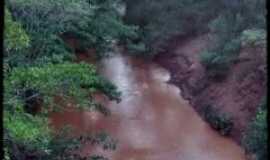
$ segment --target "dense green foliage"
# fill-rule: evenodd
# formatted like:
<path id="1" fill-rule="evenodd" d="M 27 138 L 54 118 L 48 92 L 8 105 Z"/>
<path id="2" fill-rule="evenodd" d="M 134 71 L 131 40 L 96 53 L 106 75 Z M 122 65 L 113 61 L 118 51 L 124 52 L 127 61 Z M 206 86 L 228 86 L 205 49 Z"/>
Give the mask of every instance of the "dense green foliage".
<path id="1" fill-rule="evenodd" d="M 48 160 L 46 159 L 57 160 L 83 160 L 87 159 L 92 160 L 98 159 L 103 160 L 108 159 L 104 157 L 99 155 L 92 155 L 85 157 L 80 156 L 78 153 L 74 152 L 81 147 L 83 143 L 89 142 L 93 145 L 97 145 L 101 146 L 105 150 L 115 150 L 116 148 L 117 141 L 104 132 L 101 132 L 72 138 L 68 136 L 69 132 L 73 132 L 69 126 L 65 127 L 56 134 L 51 134 L 47 137 L 38 137 L 40 138 L 35 137 L 33 138 L 28 135 L 31 141 L 26 141 L 23 144 L 21 140 L 14 139 L 13 136 L 9 135 L 7 130 L 4 138 L 5 148 L 5 160 L 12 159 L 20 160 L 25 158 L 26 160 L 34 158 L 35 159 L 41 159 Z M 42 133 L 40 132 L 45 130 L 36 130 L 36 133 Z M 44 144 L 43 147 L 39 145 Z M 37 148 L 38 146 L 44 148 Z"/>
<path id="2" fill-rule="evenodd" d="M 102 91 L 111 97 L 115 99 L 119 98 L 120 94 L 113 85 L 108 82 L 101 77 L 96 74 L 95 69 L 91 65 L 83 63 L 78 64 L 70 63 L 65 63 L 61 64 L 48 64 L 42 67 L 18 68 L 14 68 L 7 78 L 6 76 L 4 83 L 5 89 L 5 98 L 11 101 L 6 101 L 5 105 L 14 107 L 18 106 L 14 103 L 19 101 L 26 90 L 32 89 L 38 92 L 43 98 L 44 106 L 53 106 L 53 98 L 60 95 L 63 100 L 68 100 L 73 99 L 76 106 L 83 107 L 90 106 L 94 104 L 88 99 L 89 93 L 92 93 L 98 90 Z"/>
<path id="3" fill-rule="evenodd" d="M 86 109 L 95 109 L 100 111 L 105 114 L 109 113 L 105 107 L 95 102 L 91 95 L 97 91 L 101 91 L 112 100 L 120 101 L 120 94 L 114 85 L 96 73 L 94 66 L 84 63 L 78 63 L 72 62 L 75 56 L 74 51 L 82 51 L 88 48 L 95 48 L 100 55 L 110 49 L 114 41 L 127 41 L 129 37 L 136 37 L 135 27 L 131 27 L 126 25 L 122 22 L 121 17 L 117 10 L 117 6 L 120 1 L 108 0 L 101 1 L 97 0 L 87 0 L 83 1 L 71 0 L 62 0 L 58 1 L 50 0 L 45 1 L 25 0 L 7 0 L 5 10 L 4 54 L 4 123 L 5 135 L 4 142 L 5 160 L 44 159 L 70 159 L 74 160 L 84 158 L 77 155 L 71 155 L 71 151 L 77 148 L 81 142 L 81 139 L 74 139 L 59 133 L 60 138 L 51 132 L 48 121 L 47 113 L 54 111 L 61 105 L 71 103 L 74 107 Z M 105 149 L 110 148 L 115 148 L 115 142 L 111 140 L 106 135 L 102 134 L 96 138 Z M 80 42 L 73 48 L 69 47 L 64 41 L 66 39 L 75 39 Z M 98 155 L 93 155 L 90 159 L 107 159 Z M 92 140 L 93 138 L 83 139 L 86 140 Z M 56 101 L 59 96 L 61 98 Z"/>
<path id="4" fill-rule="evenodd" d="M 48 144 L 51 138 L 50 135 L 50 131 L 48 127 L 48 123 L 47 120 L 41 117 L 35 117 L 29 114 L 23 112 L 17 111 L 11 112 L 5 111 L 4 114 L 4 127 L 8 130 L 10 135 L 14 140 L 19 142 L 24 145 L 30 146 L 34 148 L 38 148 L 42 150 L 46 150 L 48 148 Z"/>
<path id="5" fill-rule="evenodd" d="M 244 135 L 243 142 L 244 145 L 248 151 L 255 154 L 256 158 L 256 160 L 264 160 L 268 159 L 267 143 L 268 139 L 267 130 L 267 109 L 266 100 L 265 98 L 263 102 L 261 105 L 258 110 L 255 118 L 250 125 L 248 129 Z"/>
<path id="6" fill-rule="evenodd" d="M 20 23 L 13 21 L 11 15 L 9 11 L 5 8 L 5 14 L 4 33 L 4 71 L 7 71 L 10 67 L 10 62 L 11 60 L 16 61 L 20 61 L 21 57 L 23 57 L 23 54 L 22 56 L 21 51 L 29 46 L 29 41 L 30 41 L 29 37 L 26 33 L 24 29 L 22 27 Z"/>
<path id="7" fill-rule="evenodd" d="M 224 76 L 229 69 L 232 61 L 236 58 L 242 46 L 254 46 L 265 45 L 265 0 L 223 0 L 219 1 L 211 0 L 159 0 L 142 0 L 138 1 L 130 0 L 124 0 L 127 5 L 125 20 L 131 25 L 127 25 L 122 22 L 121 15 L 118 10 L 121 0 L 45 0 L 41 1 L 31 0 L 6 0 L 5 13 L 4 54 L 4 144 L 5 160 L 29 159 L 74 160 L 83 158 L 76 155 L 72 155 L 71 151 L 78 148 L 83 141 L 89 141 L 102 145 L 104 149 L 115 149 L 117 143 L 107 135 L 103 133 L 89 137 L 69 138 L 62 133 L 58 135 L 52 134 L 48 124 L 47 113 L 55 110 L 59 102 L 54 99 L 61 96 L 61 103 L 72 103 L 74 107 L 86 109 L 96 109 L 107 115 L 109 111 L 103 106 L 95 102 L 91 95 L 97 91 L 101 91 L 112 100 L 120 101 L 120 95 L 115 86 L 96 73 L 94 66 L 84 63 L 74 63 L 75 52 L 84 52 L 90 48 L 94 48 L 99 55 L 103 55 L 112 48 L 116 41 L 126 44 L 128 49 L 135 53 L 151 53 L 155 54 L 161 52 L 167 45 L 167 40 L 174 36 L 186 36 L 209 31 L 215 43 L 201 54 L 201 61 L 206 68 L 210 76 Z M 266 156 L 266 109 L 262 107 L 244 139 L 249 151 L 257 155 L 258 160 L 263 160 Z M 229 134 L 233 124 L 229 118 L 210 107 L 205 107 L 205 118 L 212 126 L 224 135 Z M 73 48 L 67 45 L 64 40 L 74 39 L 78 41 Z M 98 154 L 86 159 L 106 159 Z M 36 107 L 42 107 L 37 112 Z"/>
<path id="8" fill-rule="evenodd" d="M 6 52 L 4 53 L 9 53 L 13 51 L 11 50 L 19 50 L 28 46 L 29 46 L 29 38 L 25 32 L 22 28 L 22 26 L 18 23 L 13 21 L 10 13 L 6 8 L 5 10 L 5 21 L 4 28 L 5 26 L 4 35 L 4 44 Z"/>
<path id="9" fill-rule="evenodd" d="M 213 108 L 213 107 L 209 105 L 202 108 L 202 110 L 204 119 L 210 124 L 210 126 L 217 130 L 221 135 L 229 135 L 232 129 L 233 125 L 233 123 L 231 119 L 227 114 L 223 113 L 222 113 L 215 108 Z"/>
<path id="10" fill-rule="evenodd" d="M 50 61 L 62 62 L 64 60 L 69 60 L 73 58 L 71 53 L 72 51 L 69 47 L 65 45 L 61 37 L 68 38 L 76 38 L 79 42 L 77 48 L 81 50 L 92 47 L 97 49 L 97 51 L 101 54 L 109 48 L 112 41 L 118 38 L 124 39 L 123 38 L 131 36 L 135 34 L 133 27 L 130 27 L 123 24 L 118 13 L 114 7 L 117 1 L 107 0 L 101 2 L 94 0 L 86 1 L 61 0 L 57 1 L 51 0 L 39 2 L 34 0 L 8 0 L 7 5 L 10 9 L 15 20 L 19 21 L 31 38 L 31 46 L 25 53 L 28 59 L 35 60 L 28 62 L 42 63 Z"/>

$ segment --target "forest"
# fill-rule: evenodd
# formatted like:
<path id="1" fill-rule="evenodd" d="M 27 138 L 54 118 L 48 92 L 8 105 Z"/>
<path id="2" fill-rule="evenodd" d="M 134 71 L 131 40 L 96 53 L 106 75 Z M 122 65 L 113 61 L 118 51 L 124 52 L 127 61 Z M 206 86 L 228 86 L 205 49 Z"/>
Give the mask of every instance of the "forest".
<path id="1" fill-rule="evenodd" d="M 267 88 L 266 49 L 266 0 L 137 0 L 24 0 L 5 0 L 3 8 L 4 12 L 3 49 L 3 142 L 4 160 L 115 160 L 129 159 L 138 160 L 144 159 L 153 160 L 163 159 L 192 160 L 202 159 L 209 160 L 237 159 L 246 160 L 264 160 L 268 159 L 267 144 L 267 101 L 266 92 Z M 174 91 L 175 86 L 179 91 Z"/>

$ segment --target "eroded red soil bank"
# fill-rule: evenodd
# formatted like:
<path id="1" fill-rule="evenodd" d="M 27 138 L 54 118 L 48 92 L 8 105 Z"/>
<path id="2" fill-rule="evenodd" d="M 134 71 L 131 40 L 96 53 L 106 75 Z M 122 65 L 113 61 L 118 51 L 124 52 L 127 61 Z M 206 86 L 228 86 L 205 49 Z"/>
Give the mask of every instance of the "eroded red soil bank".
<path id="1" fill-rule="evenodd" d="M 67 124 L 71 125 L 75 130 L 71 135 L 89 134 L 96 132 L 104 131 L 117 140 L 117 145 L 116 150 L 112 151 L 104 150 L 100 147 L 86 144 L 80 152 L 83 155 L 103 155 L 108 158 L 114 160 L 124 160 L 128 159 L 137 160 L 162 160 L 166 159 L 175 160 L 245 160 L 246 156 L 244 150 L 231 139 L 220 135 L 201 119 L 197 113 L 184 97 L 189 98 L 185 88 L 181 90 L 173 84 L 167 84 L 171 77 L 173 81 L 177 78 L 173 68 L 169 68 L 173 74 L 170 73 L 159 65 L 149 60 L 127 56 L 116 51 L 111 57 L 102 59 L 101 61 L 94 62 L 97 66 L 98 72 L 115 84 L 122 93 L 122 101 L 118 103 L 110 101 L 106 98 L 98 96 L 97 101 L 101 103 L 111 111 L 111 115 L 106 117 L 98 112 L 93 111 L 89 112 L 85 111 L 82 112 L 68 111 L 60 113 L 56 113 L 51 116 L 52 126 L 56 128 L 60 128 Z M 178 59 L 170 57 L 165 57 L 169 60 L 175 60 L 176 62 L 170 62 L 174 68 Z M 92 61 L 81 55 L 78 59 L 91 63 Z M 191 60 L 187 59 L 183 62 L 181 67 L 188 66 Z M 192 52 L 196 53 L 201 48 L 193 48 Z M 186 68 L 177 70 L 184 72 Z M 199 63 L 195 63 L 195 68 L 198 67 Z M 195 53 L 194 57 L 189 57 L 196 59 Z"/>
<path id="2" fill-rule="evenodd" d="M 201 114 L 200 109 L 202 106 L 209 104 L 219 109 L 223 112 L 229 113 L 233 117 L 234 127 L 231 136 L 234 140 L 240 143 L 242 137 L 242 133 L 246 128 L 251 119 L 255 116 L 256 110 L 266 92 L 266 50 L 261 48 L 243 48 L 239 56 L 239 61 L 234 64 L 231 68 L 226 79 L 222 81 L 214 81 L 207 78 L 205 70 L 199 60 L 199 53 L 208 46 L 206 45 L 212 45 L 207 35 L 206 35 L 196 37 L 186 38 L 184 40 L 176 39 L 171 42 L 166 52 L 159 54 L 154 60 L 170 71 L 172 77 L 170 82 L 180 87 L 182 96 L 189 101 L 194 108 Z"/>

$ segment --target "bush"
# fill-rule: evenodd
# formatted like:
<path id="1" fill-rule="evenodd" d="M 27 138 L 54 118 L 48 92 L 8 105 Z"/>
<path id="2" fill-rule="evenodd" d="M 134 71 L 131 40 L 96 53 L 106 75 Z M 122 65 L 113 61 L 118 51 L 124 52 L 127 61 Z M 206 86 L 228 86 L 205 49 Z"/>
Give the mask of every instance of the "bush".
<path id="1" fill-rule="evenodd" d="M 78 153 L 74 152 L 84 145 L 81 145 L 88 142 L 94 145 L 100 145 L 104 150 L 108 149 L 115 150 L 116 146 L 116 141 L 109 136 L 108 134 L 104 133 L 100 133 L 77 137 L 70 137 L 68 133 L 71 132 L 70 128 L 67 126 L 55 134 L 53 134 L 48 137 L 44 137 L 44 134 L 48 132 L 43 133 L 42 130 L 37 129 L 35 133 L 33 138 L 30 137 L 30 141 L 23 141 L 26 143 L 22 143 L 22 141 L 10 136 L 13 131 L 5 130 L 4 144 L 5 146 L 5 154 L 6 160 L 10 159 L 15 160 L 41 159 L 59 160 L 59 159 L 63 160 L 77 160 L 90 159 L 90 160 L 98 158 L 99 159 L 108 159 L 104 157 L 99 155 L 93 155 L 86 157 L 80 156 Z M 43 140 L 46 144 L 46 148 L 35 147 L 35 144 L 40 147 L 41 143 L 36 140 Z M 35 137 L 36 133 L 37 133 L 43 137 Z M 24 131 L 26 130 L 19 129 L 16 133 Z M 30 136 L 25 134 L 26 137 Z M 38 143 L 32 143 L 37 141 Z M 23 128 L 26 129 L 28 128 Z"/>
<path id="2" fill-rule="evenodd" d="M 59 133 L 55 136 L 54 136 L 52 142 L 51 140 L 50 146 L 51 152 L 43 158 L 45 159 L 49 159 L 56 160 L 60 159 L 71 160 L 79 160 L 88 159 L 90 160 L 95 159 L 106 160 L 108 159 L 104 157 L 99 155 L 93 155 L 85 157 L 80 157 L 80 155 L 73 151 L 84 145 L 81 144 L 90 143 L 93 145 L 97 145 L 101 146 L 104 150 L 115 150 L 116 148 L 116 140 L 114 139 L 109 135 L 104 132 L 101 132 L 92 134 L 82 135 L 78 137 L 74 138 L 68 138 L 68 132 L 70 132 L 70 128 L 65 128 Z"/>
<path id="3" fill-rule="evenodd" d="M 230 65 L 233 61 L 233 60 L 237 59 L 240 52 L 241 47 L 241 43 L 240 39 L 236 38 L 238 39 L 233 39 L 222 46 L 215 46 L 214 48 L 210 49 L 208 49 L 200 54 L 200 60 L 201 62 L 205 67 L 209 76 L 215 78 L 224 78 L 229 70 L 230 66 Z"/>
<path id="4" fill-rule="evenodd" d="M 223 53 L 222 53 L 223 55 L 229 57 L 227 58 L 231 60 L 239 55 L 241 47 L 241 43 L 240 39 L 232 39 L 232 40 L 225 44 L 223 49 Z"/>
<path id="5" fill-rule="evenodd" d="M 202 110 L 204 119 L 209 123 L 211 127 L 217 130 L 221 135 L 225 135 L 225 136 L 229 135 L 233 127 L 233 123 L 231 119 L 227 114 L 223 113 L 221 113 L 217 110 L 211 106 L 209 105 L 208 105 L 204 107 L 203 108 Z"/>
<path id="6" fill-rule="evenodd" d="M 20 111 L 8 112 L 10 111 L 4 111 L 4 126 L 8 131 L 9 135 L 14 141 L 18 142 L 22 145 L 23 145 L 27 146 L 32 148 L 30 149 L 37 149 L 46 151 L 48 148 L 49 142 L 51 139 L 51 133 L 49 128 L 47 119 L 43 117 L 35 117 L 26 113 L 24 113 Z"/>
<path id="7" fill-rule="evenodd" d="M 258 110 L 255 118 L 250 124 L 247 130 L 244 134 L 242 141 L 243 146 L 244 145 L 248 152 L 253 153 L 255 154 L 256 158 L 256 160 L 264 160 L 268 159 L 267 144 L 268 137 L 267 132 L 268 132 L 267 127 L 267 113 L 266 100 L 265 98 L 263 102 L 261 105 Z"/>
<path id="8" fill-rule="evenodd" d="M 223 79 L 227 74 L 229 70 L 229 66 L 230 60 L 229 62 L 228 57 L 218 54 L 214 52 L 205 51 L 200 54 L 200 59 L 201 63 L 205 66 L 207 71 L 207 75 L 211 78 L 218 79 Z"/>
<path id="9" fill-rule="evenodd" d="M 246 45 L 252 46 L 265 45 L 266 43 L 266 34 L 265 30 L 261 29 L 250 29 L 248 30 L 244 30 L 241 35 L 241 39 L 243 47 L 244 46 L 248 46 Z"/>
<path id="10" fill-rule="evenodd" d="M 205 51 L 201 53 L 200 56 L 200 60 L 203 65 L 207 68 L 210 68 L 212 65 L 215 58 L 218 57 L 218 54 L 213 52 Z"/>
<path id="11" fill-rule="evenodd" d="M 219 67 L 225 63 L 222 63 L 228 61 L 228 65 L 230 65 L 231 61 L 236 58 L 239 54 L 241 47 L 241 43 L 247 43 L 244 41 L 248 41 L 249 38 L 253 38 L 262 33 L 252 33 L 251 32 L 252 36 L 244 30 L 248 30 L 251 28 L 261 29 L 265 30 L 265 0 L 252 1 L 250 0 L 244 1 L 241 0 L 237 1 L 221 1 L 221 7 L 219 12 L 220 14 L 209 23 L 209 26 L 213 40 L 214 42 L 210 48 L 208 48 L 208 52 L 212 52 L 216 53 L 216 56 L 214 54 L 204 55 L 202 62 L 205 64 L 210 64 L 211 68 L 215 68 L 214 70 L 214 74 L 220 72 L 224 72 L 224 67 Z M 214 57 L 218 57 L 220 65 L 217 63 L 212 63 L 214 58 Z M 208 74 L 213 74 L 213 70 L 207 70 L 211 73 Z M 246 32 L 243 37 L 243 31 Z M 209 65 L 205 65 L 205 66 L 209 68 Z"/>
<path id="12" fill-rule="evenodd" d="M 137 43 L 133 43 L 131 42 L 127 44 L 127 48 L 129 52 L 136 55 L 143 54 L 148 51 L 147 50 L 147 49 L 144 43 L 141 42 Z"/>

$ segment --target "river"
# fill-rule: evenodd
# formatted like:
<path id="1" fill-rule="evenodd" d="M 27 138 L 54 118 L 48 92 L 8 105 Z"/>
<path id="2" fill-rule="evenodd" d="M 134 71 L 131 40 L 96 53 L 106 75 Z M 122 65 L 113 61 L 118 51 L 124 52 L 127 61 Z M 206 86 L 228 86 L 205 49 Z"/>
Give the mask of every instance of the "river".
<path id="1" fill-rule="evenodd" d="M 51 120 L 54 127 L 58 128 L 68 123 L 74 127 L 76 134 L 87 133 L 93 131 L 105 131 L 118 141 L 116 151 L 104 150 L 99 146 L 85 145 L 81 151 L 82 155 L 93 154 L 99 154 L 103 155 L 111 160 L 246 160 L 244 152 L 240 146 L 230 139 L 220 135 L 204 122 L 186 100 L 181 97 L 180 91 L 176 86 L 167 83 L 170 78 L 170 73 L 153 62 L 120 54 L 116 54 L 113 56 L 102 60 L 97 64 L 98 72 L 114 83 L 122 93 L 122 101 L 119 103 L 113 102 L 100 95 L 96 96 L 97 101 L 101 102 L 111 111 L 111 115 L 106 117 L 97 112 L 83 112 L 67 111 L 60 113 L 55 113 L 51 116 Z"/>

